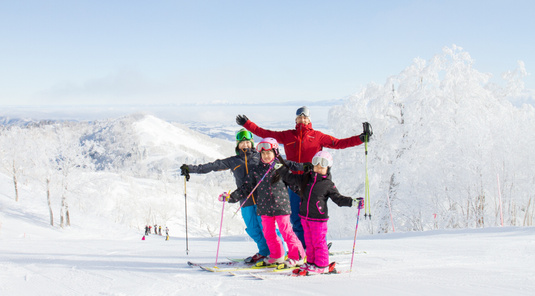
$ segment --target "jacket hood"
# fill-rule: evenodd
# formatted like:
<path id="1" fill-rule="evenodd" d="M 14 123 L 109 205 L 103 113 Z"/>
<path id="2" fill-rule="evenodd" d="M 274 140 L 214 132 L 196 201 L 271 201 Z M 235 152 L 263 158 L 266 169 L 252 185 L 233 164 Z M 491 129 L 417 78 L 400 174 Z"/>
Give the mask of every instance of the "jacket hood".
<path id="1" fill-rule="evenodd" d="M 252 148 L 239 149 L 237 146 L 235 149 L 236 155 L 241 156 L 243 156 L 247 155 L 248 157 L 255 153 L 257 153 L 256 149 L 254 147 Z"/>

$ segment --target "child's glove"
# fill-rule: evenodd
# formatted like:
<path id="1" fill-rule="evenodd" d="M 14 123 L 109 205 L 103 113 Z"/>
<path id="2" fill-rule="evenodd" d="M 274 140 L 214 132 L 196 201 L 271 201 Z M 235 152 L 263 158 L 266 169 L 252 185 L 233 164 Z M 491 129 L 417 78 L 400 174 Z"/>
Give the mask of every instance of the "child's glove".
<path id="1" fill-rule="evenodd" d="M 308 162 L 303 164 L 304 171 L 305 173 L 313 171 L 314 166 L 313 165 L 313 164 Z"/>
<path id="2" fill-rule="evenodd" d="M 358 197 L 358 198 L 353 199 L 353 206 L 358 207 L 358 209 L 363 209 L 364 207 L 364 201 L 362 197 Z"/>
<path id="3" fill-rule="evenodd" d="M 229 197 L 230 196 L 228 192 L 223 192 L 225 193 L 220 194 L 218 198 L 218 199 L 220 202 L 224 202 L 228 201 Z"/>

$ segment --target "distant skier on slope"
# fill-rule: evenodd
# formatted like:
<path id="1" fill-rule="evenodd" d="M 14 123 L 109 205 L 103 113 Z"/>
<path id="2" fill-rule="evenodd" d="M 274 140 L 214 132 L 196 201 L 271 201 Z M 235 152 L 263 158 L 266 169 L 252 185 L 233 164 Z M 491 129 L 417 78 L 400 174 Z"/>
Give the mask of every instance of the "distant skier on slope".
<path id="1" fill-rule="evenodd" d="M 246 181 L 248 175 L 253 167 L 257 166 L 260 160 L 260 154 L 255 150 L 253 136 L 249 131 L 242 129 L 236 133 L 236 155 L 209 163 L 198 165 L 190 165 L 184 164 L 180 167 L 181 175 L 185 176 L 188 181 L 191 173 L 205 174 L 214 171 L 231 170 L 236 181 L 237 188 L 241 188 L 242 184 Z M 246 232 L 255 242 L 259 250 L 255 255 L 245 258 L 245 262 L 251 264 L 263 259 L 270 254 L 262 229 L 261 218 L 257 214 L 256 195 L 254 192 L 248 200 L 240 200 L 240 204 L 245 202 L 241 208 L 242 216 L 246 226 Z M 302 169 L 302 165 L 293 163 L 289 165 L 297 171 Z M 232 202 L 238 202 L 237 200 Z"/>

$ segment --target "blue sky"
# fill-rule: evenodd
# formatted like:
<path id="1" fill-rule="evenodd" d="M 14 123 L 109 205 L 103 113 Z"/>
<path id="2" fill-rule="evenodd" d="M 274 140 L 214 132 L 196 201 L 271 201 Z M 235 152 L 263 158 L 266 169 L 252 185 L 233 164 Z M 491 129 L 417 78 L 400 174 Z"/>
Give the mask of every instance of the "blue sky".
<path id="1" fill-rule="evenodd" d="M 307 101 L 339 99 L 355 93 L 370 82 L 384 83 L 388 76 L 395 75 L 411 64 L 414 58 L 430 59 L 446 46 L 458 45 L 468 52 L 475 61 L 474 67 L 480 72 L 491 73 L 498 79 L 504 71 L 516 69 L 518 60 L 524 61 L 528 73 L 535 72 L 535 1 L 506 0 L 398 1 L 212 1 L 20 1 L 0 1 L 0 105 L 156 104 L 226 101 L 232 102 Z M 535 77 L 531 75 L 525 79 L 527 89 L 535 89 Z"/>

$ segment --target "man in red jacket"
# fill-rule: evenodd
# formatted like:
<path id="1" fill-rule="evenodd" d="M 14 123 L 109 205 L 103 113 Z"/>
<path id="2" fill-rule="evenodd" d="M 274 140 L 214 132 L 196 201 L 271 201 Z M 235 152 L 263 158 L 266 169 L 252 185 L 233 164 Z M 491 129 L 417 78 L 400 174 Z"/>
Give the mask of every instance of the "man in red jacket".
<path id="1" fill-rule="evenodd" d="M 282 131 L 273 131 L 264 129 L 259 127 L 244 115 L 239 115 L 235 118 L 237 123 L 261 138 L 271 137 L 277 140 L 278 144 L 283 144 L 287 159 L 293 161 L 300 163 L 307 163 L 311 162 L 314 155 L 325 147 L 335 149 L 342 149 L 359 145 L 370 139 L 373 133 L 368 122 L 363 123 L 364 132 L 358 135 L 343 139 L 338 139 L 313 129 L 310 119 L 310 112 L 306 105 L 296 110 L 296 125 L 295 129 Z M 303 231 L 298 214 L 299 210 L 300 196 L 288 188 L 289 192 L 292 210 L 291 219 L 294 231 L 297 235 L 306 249 Z"/>

